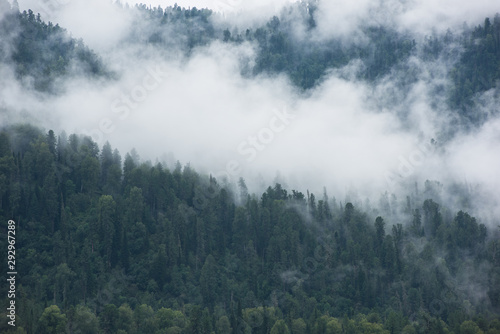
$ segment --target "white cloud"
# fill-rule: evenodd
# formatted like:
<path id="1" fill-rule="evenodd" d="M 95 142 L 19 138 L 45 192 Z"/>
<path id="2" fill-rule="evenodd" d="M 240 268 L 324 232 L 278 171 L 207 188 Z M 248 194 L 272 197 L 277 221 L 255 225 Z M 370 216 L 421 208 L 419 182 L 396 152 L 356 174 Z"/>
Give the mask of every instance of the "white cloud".
<path id="1" fill-rule="evenodd" d="M 473 24 L 482 24 L 486 17 L 492 18 L 500 9 L 498 1 L 494 0 L 461 1 L 451 0 L 441 0 L 437 1 L 427 0 L 419 0 L 417 1 L 409 1 L 407 10 L 398 17 L 398 23 L 406 27 L 411 31 L 416 31 L 428 34 L 435 30 L 439 32 L 444 32 L 449 28 L 460 27 L 465 21 Z"/>
<path id="2" fill-rule="evenodd" d="M 230 162 L 237 161 L 249 185 L 258 184 L 261 176 L 267 187 L 278 170 L 291 187 L 319 191 L 326 185 L 332 195 L 342 198 L 353 185 L 366 195 L 378 194 L 388 187 L 386 176 L 388 171 L 401 171 L 401 161 L 415 160 L 422 144 L 427 143 L 439 133 L 446 110 L 435 110 L 430 104 L 429 94 L 434 84 L 443 84 L 444 74 L 415 61 L 412 66 L 423 68 L 421 77 L 409 92 L 401 93 L 393 80 L 382 81 L 375 88 L 360 81 L 343 79 L 334 71 L 308 96 L 300 95 L 284 76 L 245 78 L 240 75 L 239 62 L 251 60 L 255 51 L 250 43 L 237 46 L 217 42 L 196 51 L 189 60 L 181 62 L 174 56 L 169 61 L 151 48 L 129 49 L 117 48 L 119 41 L 128 32 L 130 16 L 109 3 L 94 1 L 84 3 L 78 0 L 64 5 L 50 14 L 77 37 L 83 37 L 91 47 L 101 50 L 104 57 L 121 75 L 117 81 L 97 84 L 80 78 L 65 82 L 66 94 L 43 99 L 25 92 L 17 84 L 0 91 L 0 100 L 19 117 L 26 119 L 28 114 L 45 127 L 70 132 L 98 131 L 100 145 L 107 139 L 124 154 L 135 146 L 143 158 L 154 160 L 171 151 L 182 163 L 191 162 L 197 169 L 215 172 L 227 170 Z M 453 6 L 451 1 L 378 2 L 364 1 L 355 3 L 343 1 L 323 2 L 320 6 L 319 27 L 325 34 L 352 37 L 361 23 L 395 14 L 393 22 L 425 33 L 432 27 L 459 24 L 469 16 L 474 19 L 493 14 L 493 2 L 484 0 L 471 4 L 465 2 Z M 482 186 L 491 195 L 499 186 L 499 121 L 495 120 L 473 135 L 463 136 L 444 146 L 444 154 L 426 155 L 424 161 L 413 164 L 410 180 L 441 179 L 459 181 L 465 179 Z M 122 95 L 136 94 L 141 101 L 133 100 L 126 117 L 124 112 L 115 113 L 117 106 L 124 106 Z M 150 75 L 158 65 L 167 73 L 153 90 L 148 88 L 152 83 Z M 276 112 L 285 109 L 296 117 L 284 126 L 276 121 Z M 385 101 L 389 94 L 397 94 L 397 105 L 381 108 L 376 102 Z M 406 124 L 395 116 L 397 109 L 409 113 Z M 267 1 L 251 4 L 256 11 Z M 12 121 L 13 116 L 1 115 L 2 119 Z M 355 66 L 347 66 L 343 72 L 352 71 Z M 251 143 L 253 137 L 258 138 L 257 147 Z M 22 8 L 29 2 L 20 1 Z M 250 6 L 247 1 L 242 6 Z"/>

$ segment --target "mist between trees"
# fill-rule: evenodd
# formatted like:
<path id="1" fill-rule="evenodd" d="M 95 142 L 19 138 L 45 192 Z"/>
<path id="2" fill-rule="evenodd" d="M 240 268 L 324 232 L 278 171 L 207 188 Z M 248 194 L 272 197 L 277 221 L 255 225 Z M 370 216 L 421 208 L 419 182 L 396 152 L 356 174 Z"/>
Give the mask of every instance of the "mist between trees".
<path id="1" fill-rule="evenodd" d="M 500 21 L 495 4 L 463 2 L 446 11 L 442 3 L 381 1 L 359 3 L 314 1 L 300 2 L 251 13 L 242 10 L 255 5 L 240 1 L 218 1 L 215 6 L 227 12 L 198 8 L 134 6 L 98 1 L 44 2 L 32 11 L 0 0 L 0 205 L 0 226 L 5 229 L 10 218 L 16 221 L 19 269 L 17 329 L 0 323 L 1 332 L 44 333 L 499 333 L 500 302 L 498 161 L 498 80 L 500 76 Z"/>
<path id="2" fill-rule="evenodd" d="M 120 153 L 107 144 L 100 148 L 88 137 L 44 134 L 29 125 L 3 129 L 0 138 L 1 216 L 15 218 L 18 225 L 20 295 L 19 325 L 29 332 L 43 332 L 54 326 L 70 331 L 135 332 L 184 332 L 201 331 L 257 333 L 282 331 L 319 333 L 340 331 L 369 332 L 460 331 L 470 327 L 495 333 L 499 291 L 498 258 L 499 254 L 498 229 L 486 227 L 464 211 L 455 212 L 428 197 L 439 193 L 439 184 L 427 182 L 422 192 L 412 191 L 405 202 L 382 197 L 379 205 L 358 204 L 329 197 L 326 191 L 318 198 L 312 193 L 285 189 L 278 183 L 259 195 L 249 194 L 243 179 L 237 184 L 219 184 L 216 179 L 179 164 L 171 169 L 159 163 L 141 162 L 135 152 L 127 153 L 122 165 Z"/>

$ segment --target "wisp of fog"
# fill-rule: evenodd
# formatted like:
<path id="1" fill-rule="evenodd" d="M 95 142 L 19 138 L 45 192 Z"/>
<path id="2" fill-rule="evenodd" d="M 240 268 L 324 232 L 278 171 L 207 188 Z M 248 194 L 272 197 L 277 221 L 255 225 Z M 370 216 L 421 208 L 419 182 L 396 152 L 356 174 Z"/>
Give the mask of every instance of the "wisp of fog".
<path id="1" fill-rule="evenodd" d="M 386 191 L 399 194 L 402 199 L 415 182 L 422 183 L 426 180 L 438 180 L 446 187 L 456 183 L 465 183 L 489 199 L 482 216 L 491 222 L 500 212 L 498 191 L 500 184 L 500 118 L 494 117 L 473 131 L 460 132 L 448 140 L 441 140 L 452 118 L 444 102 L 446 96 L 434 96 L 433 87 L 447 84 L 446 70 L 451 65 L 439 60 L 425 63 L 411 56 L 407 63 L 418 71 L 416 82 L 407 91 L 399 88 L 397 79 L 391 75 L 372 84 L 355 76 L 362 64 L 354 61 L 339 69 L 329 71 L 318 86 L 306 92 L 300 91 L 286 75 L 242 76 L 242 68 L 255 66 L 256 45 L 248 42 L 232 44 L 215 41 L 206 46 L 195 48 L 188 58 L 183 56 L 174 48 L 167 50 L 127 42 L 136 13 L 107 1 L 65 1 L 44 11 L 36 2 L 19 0 L 21 10 L 31 8 L 46 13 L 46 19 L 59 23 L 76 38 L 82 38 L 117 75 L 115 79 L 98 81 L 75 75 L 58 83 L 65 93 L 48 96 L 28 90 L 14 79 L 13 69 L 1 69 L 3 86 L 0 93 L 3 108 L 10 113 L 1 115 L 2 123 L 31 122 L 52 130 L 89 134 L 101 145 L 108 141 L 123 154 L 135 147 L 143 160 L 159 161 L 172 165 L 176 160 L 221 178 L 245 178 L 251 190 L 258 191 L 275 181 L 283 182 L 287 188 L 321 192 L 325 186 L 329 193 L 341 198 L 357 189 L 361 197 L 377 198 Z M 445 33 L 447 29 L 461 30 L 465 21 L 472 25 L 479 24 L 499 8 L 495 1 L 373 1 L 341 1 L 320 1 L 316 26 L 321 39 L 337 38 L 345 42 L 363 43 L 362 24 L 385 24 L 401 31 L 411 31 L 417 42 L 429 35 Z M 220 25 L 247 25 L 266 21 L 273 15 L 278 15 L 287 2 L 252 2 L 221 0 L 190 4 L 227 10 L 214 18 Z M 484 108 L 498 109 L 497 100 L 490 91 L 482 95 Z M 174 5 L 164 1 L 149 1 L 153 5 Z M 177 2 L 188 7 L 190 2 Z"/>

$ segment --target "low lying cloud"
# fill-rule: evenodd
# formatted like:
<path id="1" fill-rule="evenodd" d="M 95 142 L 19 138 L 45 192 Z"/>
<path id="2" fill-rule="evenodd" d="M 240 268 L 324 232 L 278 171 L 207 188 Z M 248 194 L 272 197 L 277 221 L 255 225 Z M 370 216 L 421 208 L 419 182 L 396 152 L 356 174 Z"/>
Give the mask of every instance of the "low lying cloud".
<path id="1" fill-rule="evenodd" d="M 473 133 L 459 136 L 449 143 L 439 143 L 440 130 L 446 126 L 448 111 L 431 103 L 432 85 L 446 81 L 444 74 L 427 75 L 433 68 L 410 59 L 420 72 L 419 78 L 409 91 L 402 92 L 393 80 L 382 80 L 375 85 L 355 79 L 356 63 L 329 73 L 322 84 L 307 94 L 299 93 L 284 75 L 270 77 L 263 75 L 247 78 L 240 74 L 242 64 L 252 67 L 255 59 L 255 45 L 248 43 L 237 45 L 216 42 L 195 50 L 188 60 L 177 56 L 167 57 L 156 49 L 125 47 L 119 42 L 129 33 L 131 14 L 109 3 L 94 1 L 71 1 L 49 14 L 76 37 L 82 37 L 103 56 L 103 60 L 119 73 L 118 79 L 100 83 L 77 76 L 60 83 L 65 89 L 64 95 L 48 97 L 29 92 L 15 83 L 0 91 L 1 106 L 10 113 L 0 113 L 2 124 L 20 121 L 31 121 L 48 129 L 89 134 L 101 145 L 107 140 L 123 154 L 135 147 L 144 160 L 167 160 L 178 159 L 184 164 L 189 163 L 200 171 L 213 173 L 218 176 L 245 177 L 252 191 L 261 191 L 277 178 L 289 187 L 304 191 L 308 188 L 320 194 L 324 185 L 331 194 L 343 199 L 353 188 L 364 196 L 375 198 L 387 190 L 401 193 L 402 199 L 410 190 L 406 186 L 413 181 L 423 182 L 427 179 L 477 184 L 494 199 L 490 211 L 498 212 L 498 200 L 493 195 L 500 185 L 498 174 L 500 167 L 500 119 L 494 119 Z M 468 18 L 474 22 L 492 14 L 492 1 L 482 0 L 478 3 L 442 1 L 437 3 L 422 0 L 411 2 L 378 2 L 364 1 L 354 4 L 344 1 L 319 3 L 318 28 L 326 34 L 354 36 L 361 23 L 387 15 L 380 12 L 390 7 L 394 24 L 422 32 L 453 26 Z M 2 77 L 14 82 L 12 73 L 3 68 Z M 438 140 L 435 148 L 427 150 L 433 138 Z M 21 8 L 25 8 L 30 2 L 20 1 Z M 403 120 L 399 115 L 402 111 L 407 115 Z"/>
<path id="2" fill-rule="evenodd" d="M 475 25 L 482 22 L 486 17 L 490 17 L 498 11 L 498 5 L 495 0 L 481 0 L 472 2 L 463 0 L 441 0 L 437 1 L 427 0 L 374 0 L 365 0 L 353 2 L 346 0 L 338 0 L 334 1 L 319 1 L 318 22 L 319 29 L 326 37 L 347 38 L 359 33 L 362 26 L 391 26 L 401 31 L 405 31 L 422 36 L 443 33 L 448 29 L 454 29 L 461 28 L 466 21 Z"/>

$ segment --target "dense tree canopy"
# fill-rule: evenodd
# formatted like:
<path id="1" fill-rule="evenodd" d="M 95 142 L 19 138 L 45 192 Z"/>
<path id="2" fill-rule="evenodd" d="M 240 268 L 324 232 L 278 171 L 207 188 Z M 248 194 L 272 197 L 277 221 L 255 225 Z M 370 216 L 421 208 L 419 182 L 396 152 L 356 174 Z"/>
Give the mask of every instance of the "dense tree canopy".
<path id="1" fill-rule="evenodd" d="M 142 46 L 148 44 L 168 53 L 178 49 L 187 59 L 198 49 L 216 41 L 235 44 L 251 43 L 258 49 L 253 62 L 241 62 L 241 73 L 246 76 L 286 74 L 297 87 L 305 91 L 318 86 L 329 71 L 357 62 L 361 64 L 355 72 L 357 79 L 376 84 L 389 75 L 398 81 L 402 90 L 408 89 L 418 79 L 419 70 L 409 58 L 414 57 L 425 63 L 439 62 L 446 67 L 451 84 L 447 87 L 437 87 L 436 96 L 441 96 L 444 88 L 448 106 L 458 117 L 461 126 L 467 127 L 481 125 L 490 115 L 480 109 L 482 101 L 478 100 L 478 94 L 497 88 L 497 82 L 500 77 L 500 17 L 497 13 L 492 19 L 486 18 L 483 24 L 457 32 L 448 30 L 446 34 L 427 36 L 423 39 L 411 32 L 401 32 L 393 28 L 367 21 L 360 27 L 363 38 L 347 42 L 339 38 L 322 36 L 315 24 L 317 10 L 315 2 L 299 2 L 289 7 L 278 16 L 273 16 L 265 25 L 245 28 L 228 26 L 213 10 L 193 8 L 187 9 L 177 6 L 164 8 L 141 5 L 123 8 L 135 13 L 129 34 L 122 43 Z M 105 77 L 112 80 L 115 76 L 106 67 L 97 55 L 80 40 L 70 38 L 67 32 L 57 24 L 45 23 L 40 15 L 30 10 L 20 13 L 3 0 L 1 6 L 9 13 L 1 20 L 0 35 L 3 44 L 0 50 L 0 62 L 14 64 L 17 78 L 26 83 L 32 82 L 35 88 L 42 91 L 56 91 L 54 84 L 58 78 L 63 78 L 76 68 L 92 77 Z M 306 27 L 305 36 L 298 37 L 295 28 L 298 24 Z"/>
<path id="2" fill-rule="evenodd" d="M 2 320 L 0 330 L 4 333 L 319 333 L 500 333 L 500 231 L 473 216 L 465 199 L 461 208 L 450 207 L 439 195 L 437 182 L 426 181 L 423 192 L 409 190 L 404 201 L 389 193 L 381 194 L 380 205 L 374 208 L 360 200 L 330 198 L 326 190 L 319 194 L 273 184 L 260 194 L 249 193 L 244 181 L 224 185 L 212 176 L 201 174 L 188 165 L 144 162 L 134 150 L 122 156 L 109 142 L 100 147 L 89 137 L 41 130 L 28 124 L 0 125 L 0 229 L 6 233 L 9 219 L 16 220 L 16 238 L 18 327 L 12 329 Z M 123 9 L 138 12 L 125 43 L 153 46 L 161 50 L 179 49 L 185 58 L 211 43 L 250 44 L 257 50 L 253 64 L 242 63 L 241 74 L 246 77 L 285 74 L 302 93 L 320 85 L 328 72 L 356 62 L 355 79 L 373 85 L 392 75 L 404 89 L 417 80 L 416 70 L 409 65 L 412 57 L 424 62 L 445 61 L 450 85 L 440 90 L 457 122 L 466 127 L 481 125 L 490 115 L 480 111 L 481 93 L 496 90 L 500 72 L 500 16 L 488 19 L 473 28 L 415 40 L 413 34 L 370 24 L 360 27 L 365 40 L 348 44 L 336 38 L 318 38 L 314 3 L 299 2 L 260 26 L 243 29 L 229 26 L 211 10 L 174 6 L 163 9 L 140 5 Z M 0 63 L 12 67 L 17 81 L 42 93 L 58 94 L 55 83 L 77 72 L 92 78 L 115 78 L 97 55 L 61 28 L 29 10 L 21 12 L 0 0 Z M 293 27 L 298 20 L 306 27 L 303 38 L 296 37 Z M 8 291 L 8 281 L 1 279 L 0 291 Z M 0 238 L 0 249 L 7 249 L 7 238 Z M 5 294 L 0 297 L 3 306 L 8 302 Z"/>
<path id="3" fill-rule="evenodd" d="M 57 92 L 57 87 L 54 85 L 57 79 L 69 75 L 71 67 L 76 67 L 81 69 L 83 73 L 96 77 L 104 75 L 111 75 L 105 69 L 99 57 L 84 44 L 82 40 L 71 38 L 67 32 L 57 24 L 43 22 L 40 14 L 35 13 L 31 10 L 19 12 L 18 8 L 10 9 L 10 5 L 5 0 L 1 0 L 0 8 L 3 8 L 0 23 L 0 62 L 10 65 L 14 64 L 15 74 L 18 79 L 25 83 L 32 82 L 34 88 L 40 91 L 51 92 Z"/>
<path id="4" fill-rule="evenodd" d="M 71 331 L 114 333 L 156 333 L 227 332 L 270 333 L 378 333 L 428 331 L 470 332 L 477 329 L 494 334 L 499 324 L 493 321 L 500 307 L 500 272 L 498 231 L 489 229 L 463 210 L 451 215 L 434 200 L 412 193 L 409 202 L 392 202 L 389 212 L 407 212 L 401 214 L 376 217 L 376 211 L 364 211 L 355 203 L 338 204 L 325 194 L 319 201 L 312 194 L 286 190 L 279 184 L 269 188 L 259 197 L 241 189 L 246 196 L 238 206 L 232 188 L 222 187 L 213 177 L 201 175 L 188 166 L 169 169 L 165 165 L 139 161 L 128 153 L 122 169 L 120 154 L 107 143 L 100 149 L 89 137 L 44 134 L 29 125 L 6 128 L 0 134 L 2 179 L 0 216 L 5 230 L 8 218 L 17 221 L 17 258 L 19 262 L 20 325 L 29 332 L 54 332 L 63 327 Z M 117 166 L 111 185 L 109 178 L 111 166 Z M 484 282 L 476 286 L 475 279 Z"/>

